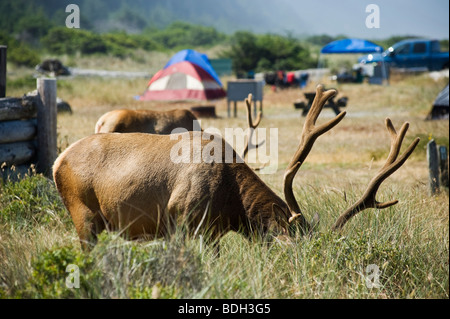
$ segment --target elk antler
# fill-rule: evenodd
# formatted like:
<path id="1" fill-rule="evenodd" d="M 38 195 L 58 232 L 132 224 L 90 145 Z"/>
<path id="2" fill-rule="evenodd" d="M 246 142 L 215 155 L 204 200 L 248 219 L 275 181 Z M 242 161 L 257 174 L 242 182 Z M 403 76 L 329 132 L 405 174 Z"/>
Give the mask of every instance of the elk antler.
<path id="1" fill-rule="evenodd" d="M 391 137 L 391 146 L 389 154 L 385 164 L 371 181 L 362 197 L 355 204 L 350 207 L 339 217 L 334 225 L 333 224 L 332 230 L 338 230 L 342 228 L 348 220 L 359 212 L 369 208 L 376 208 L 381 209 L 389 207 L 396 204 L 399 200 L 395 200 L 382 203 L 378 202 L 375 197 L 379 187 L 385 179 L 395 172 L 400 167 L 401 167 L 414 150 L 421 139 L 416 138 L 401 156 L 397 159 L 402 143 L 404 137 L 409 126 L 409 123 L 404 123 L 398 135 L 390 119 L 386 118 L 385 123 Z"/>
<path id="2" fill-rule="evenodd" d="M 316 95 L 309 111 L 306 117 L 299 146 L 296 152 L 287 167 L 284 177 L 284 195 L 292 216 L 289 219 L 289 223 L 298 218 L 300 218 L 300 224 L 304 229 L 308 224 L 300 209 L 293 193 L 292 186 L 293 180 L 298 170 L 305 160 L 309 153 L 316 139 L 339 123 L 342 120 L 346 113 L 345 111 L 340 113 L 333 119 L 323 124 L 316 127 L 315 124 L 318 117 L 326 101 L 338 92 L 335 90 L 330 90 L 324 91 L 323 85 L 318 85 L 316 89 Z"/>
<path id="3" fill-rule="evenodd" d="M 245 100 L 247 108 L 247 118 L 249 129 L 249 133 L 245 143 L 245 146 L 242 155 L 243 160 L 249 151 L 250 143 L 252 148 L 257 148 L 265 142 L 255 145 L 253 145 L 251 141 L 254 130 L 259 124 L 261 120 L 262 114 L 261 112 L 258 112 L 257 117 L 255 122 L 254 123 L 251 114 L 252 95 L 251 92 Z"/>

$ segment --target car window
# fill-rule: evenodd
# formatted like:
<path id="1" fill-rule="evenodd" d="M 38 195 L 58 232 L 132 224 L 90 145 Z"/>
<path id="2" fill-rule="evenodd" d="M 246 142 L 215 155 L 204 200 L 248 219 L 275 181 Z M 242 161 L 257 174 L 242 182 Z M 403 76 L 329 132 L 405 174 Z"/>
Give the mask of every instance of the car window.
<path id="1" fill-rule="evenodd" d="M 437 53 L 435 52 L 440 52 L 440 43 L 437 41 L 433 41 L 431 44 L 431 48 L 432 52 Z"/>
<path id="2" fill-rule="evenodd" d="M 395 50 L 397 54 L 409 54 L 410 50 L 410 44 L 408 43 L 400 46 Z"/>
<path id="3" fill-rule="evenodd" d="M 424 53 L 426 53 L 426 43 L 424 42 L 417 42 L 419 43 L 414 43 L 413 48 L 413 53 L 419 54 Z"/>

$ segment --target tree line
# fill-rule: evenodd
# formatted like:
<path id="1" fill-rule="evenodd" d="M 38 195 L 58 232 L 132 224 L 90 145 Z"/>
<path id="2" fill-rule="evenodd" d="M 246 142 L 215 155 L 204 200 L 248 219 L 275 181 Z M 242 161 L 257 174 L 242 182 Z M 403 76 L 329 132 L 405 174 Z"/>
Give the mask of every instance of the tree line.
<path id="1" fill-rule="evenodd" d="M 9 61 L 21 65 L 33 67 L 38 63 L 40 55 L 44 54 L 57 55 L 108 55 L 123 58 L 131 56 L 135 50 L 139 49 L 147 51 L 168 51 L 172 52 L 187 48 L 209 48 L 220 44 L 225 48 L 219 53 L 219 57 L 232 59 L 235 73 L 255 72 L 279 69 L 297 69 L 314 66 L 317 62 L 311 57 L 310 46 L 303 41 L 288 35 L 266 34 L 256 34 L 246 31 L 239 31 L 229 35 L 219 32 L 215 28 L 178 21 L 171 24 L 165 28 L 148 27 L 139 33 L 132 34 L 119 30 L 102 33 L 84 29 L 70 29 L 63 26 L 56 26 L 42 16 L 36 15 L 33 21 L 28 21 L 27 26 L 20 31 L 10 34 L 0 30 L 0 43 L 9 45 Z"/>

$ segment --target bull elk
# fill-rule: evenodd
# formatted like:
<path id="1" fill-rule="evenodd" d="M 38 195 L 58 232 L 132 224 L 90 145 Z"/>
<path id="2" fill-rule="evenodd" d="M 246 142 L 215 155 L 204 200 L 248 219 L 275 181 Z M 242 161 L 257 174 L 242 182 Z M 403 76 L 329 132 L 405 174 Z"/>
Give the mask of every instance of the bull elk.
<path id="1" fill-rule="evenodd" d="M 54 164 L 53 177 L 64 203 L 71 215 L 83 248 L 89 248 L 88 242 L 94 243 L 98 233 L 105 229 L 121 231 L 131 239 L 143 237 L 154 238 L 170 234 L 177 220 L 181 217 L 191 231 L 209 231 L 211 239 L 217 239 L 229 231 L 237 231 L 251 238 L 254 233 L 281 235 L 289 235 L 291 225 L 297 225 L 305 233 L 311 229 L 295 198 L 292 188 L 293 179 L 319 136 L 330 130 L 344 118 L 345 111 L 323 124 L 316 126 L 316 121 L 326 101 L 336 93 L 335 89 L 326 91 L 319 84 L 311 109 L 306 117 L 299 146 L 285 171 L 283 189 L 285 201 L 275 194 L 242 159 L 237 161 L 239 157 L 234 150 L 232 163 L 216 161 L 196 163 L 174 163 L 170 158 L 171 148 L 179 141 L 167 135 L 159 135 L 135 133 L 125 134 L 98 134 L 87 137 L 73 144 L 60 155 Z M 397 156 L 408 127 L 406 122 L 397 134 L 390 120 L 386 119 L 387 128 L 391 136 L 391 149 L 386 163 L 370 183 L 362 198 L 341 215 L 333 226 L 333 230 L 340 230 L 349 219 L 362 210 L 373 207 L 379 209 L 395 205 L 397 200 L 381 204 L 374 198 L 381 183 L 404 163 L 418 144 L 419 138 L 415 139 L 402 155 Z M 209 143 L 216 143 L 225 155 L 225 148 L 231 148 L 222 138 L 211 141 L 201 140 L 201 150 L 211 150 Z M 191 139 L 202 132 L 187 132 L 179 134 L 177 138 L 187 137 Z M 190 142 L 191 155 L 194 150 Z"/>
<path id="2" fill-rule="evenodd" d="M 106 113 L 100 117 L 95 126 L 95 133 L 110 133 L 114 132 L 125 133 L 137 132 L 157 134 L 170 134 L 175 128 L 184 128 L 190 131 L 196 131 L 201 129 L 195 125 L 197 119 L 193 113 L 188 110 L 182 109 L 167 111 L 137 110 L 119 109 L 121 110 L 114 110 Z"/>

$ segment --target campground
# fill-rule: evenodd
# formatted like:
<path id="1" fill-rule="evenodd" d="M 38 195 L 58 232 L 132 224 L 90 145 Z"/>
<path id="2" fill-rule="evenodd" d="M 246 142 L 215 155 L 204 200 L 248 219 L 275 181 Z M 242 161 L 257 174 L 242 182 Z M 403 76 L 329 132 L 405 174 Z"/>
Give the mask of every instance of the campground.
<path id="1" fill-rule="evenodd" d="M 263 117 L 259 128 L 278 129 L 278 155 L 277 170 L 272 174 L 259 174 L 260 178 L 279 195 L 283 196 L 282 182 L 285 169 L 298 145 L 305 118 L 293 104 L 307 92 L 314 91 L 318 83 L 338 91 L 337 97 L 347 96 L 346 116 L 342 122 L 317 140 L 311 152 L 294 181 L 293 189 L 299 203 L 310 219 L 317 211 L 321 221 L 311 237 L 296 235 L 288 245 L 278 244 L 269 246 L 247 240 L 237 233 L 231 232 L 220 241 L 221 253 L 218 259 L 213 249 L 198 238 L 182 237 L 182 229 L 168 241 L 132 242 L 123 240 L 114 234 L 103 233 L 96 248 L 89 254 L 82 252 L 73 223 L 56 190 L 53 182 L 39 174 L 32 173 L 17 183 L 7 181 L 1 186 L 0 203 L 2 223 L 0 227 L 0 297 L 9 298 L 226 298 L 448 298 L 448 249 L 449 245 L 448 188 L 442 187 L 438 194 L 430 195 L 426 146 L 430 138 L 440 145 L 449 146 L 449 119 L 430 121 L 426 118 L 437 95 L 448 83 L 448 70 L 439 73 L 393 74 L 388 85 L 337 83 L 329 74 L 301 89 L 297 87 L 278 89 L 265 85 L 263 93 Z M 85 76 L 57 77 L 57 95 L 71 105 L 72 113 L 57 114 L 57 145 L 59 154 L 75 142 L 94 133 L 95 123 L 101 115 L 116 108 L 164 110 L 214 105 L 217 118 L 200 118 L 202 128 L 215 128 L 222 132 L 227 128 L 247 128 L 244 102 L 238 102 L 238 117 L 227 117 L 227 98 L 210 101 L 142 101 L 135 98 L 145 92 L 151 78 L 171 57 L 167 54 L 153 53 L 140 59 L 92 58 L 81 57 L 74 66 L 79 69 L 115 72 L 149 72 L 138 77 Z M 397 130 L 405 121 L 410 124 L 401 152 L 418 136 L 421 141 L 408 161 L 383 184 L 378 193 L 379 201 L 399 200 L 398 204 L 386 210 L 367 210 L 352 219 L 341 233 L 333 233 L 329 230 L 341 212 L 359 197 L 388 156 L 390 140 L 384 122 L 389 116 Z M 36 88 L 32 70 L 12 67 L 8 76 L 8 96 L 20 96 Z M 79 265 L 82 273 L 80 289 L 65 289 L 66 266 L 71 263 Z M 367 286 L 366 277 L 368 265 L 376 265 L 381 272 L 377 289 Z M 336 116 L 331 109 L 324 109 L 318 120 L 319 124 Z M 228 81 L 236 80 L 232 75 L 220 78 L 226 90 Z M 72 58 L 62 56 L 64 64 Z"/>

